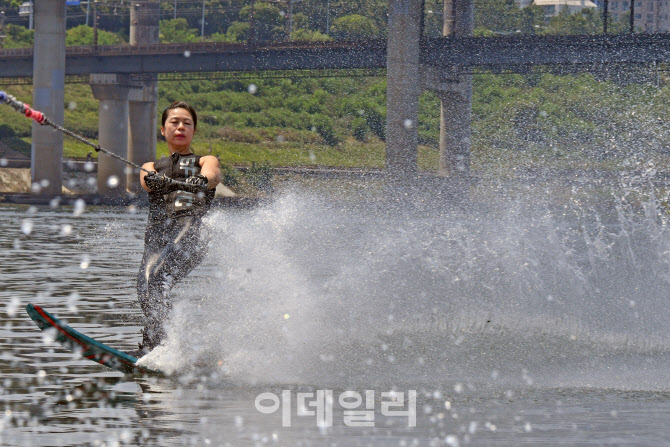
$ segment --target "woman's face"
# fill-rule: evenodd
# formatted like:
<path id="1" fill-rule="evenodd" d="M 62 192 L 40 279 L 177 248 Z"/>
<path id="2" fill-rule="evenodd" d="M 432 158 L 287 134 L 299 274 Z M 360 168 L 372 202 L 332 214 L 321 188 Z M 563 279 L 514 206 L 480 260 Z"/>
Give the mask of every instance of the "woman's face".
<path id="1" fill-rule="evenodd" d="M 169 110 L 164 126 L 161 127 L 161 132 L 168 144 L 169 148 L 179 151 L 188 150 L 194 135 L 195 131 L 193 118 L 187 109 L 179 108 Z"/>

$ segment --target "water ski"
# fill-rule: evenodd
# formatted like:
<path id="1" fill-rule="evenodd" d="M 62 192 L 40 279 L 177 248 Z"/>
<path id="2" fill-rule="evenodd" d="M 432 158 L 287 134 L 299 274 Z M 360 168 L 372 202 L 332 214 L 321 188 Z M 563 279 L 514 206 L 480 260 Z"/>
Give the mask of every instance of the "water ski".
<path id="1" fill-rule="evenodd" d="M 88 359 L 125 374 L 163 374 L 159 371 L 152 370 L 136 364 L 137 358 L 123 352 L 116 350 L 80 333 L 61 322 L 55 317 L 37 305 L 27 304 L 26 309 L 28 314 L 41 330 L 46 331 L 46 330 L 55 329 L 55 340 L 68 349 L 79 354 Z"/>

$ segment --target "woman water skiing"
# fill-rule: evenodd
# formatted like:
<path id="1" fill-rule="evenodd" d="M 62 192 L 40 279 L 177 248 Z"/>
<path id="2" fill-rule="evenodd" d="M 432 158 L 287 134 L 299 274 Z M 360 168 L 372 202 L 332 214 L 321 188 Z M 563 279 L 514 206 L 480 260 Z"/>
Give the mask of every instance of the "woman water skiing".
<path id="1" fill-rule="evenodd" d="M 149 213 L 145 239 L 144 253 L 137 280 L 138 299 L 145 316 L 142 342 L 137 350 L 128 353 L 139 358 L 158 346 L 165 337 L 165 324 L 172 307 L 170 292 L 173 286 L 182 279 L 202 261 L 206 253 L 208 238 L 203 228 L 202 219 L 207 212 L 214 196 L 214 191 L 221 179 L 219 160 L 213 156 L 199 156 L 192 153 L 190 145 L 197 128 L 197 114 L 191 106 L 184 102 L 174 102 L 163 111 L 161 131 L 167 142 L 170 155 L 155 162 L 145 163 L 142 167 L 151 173 L 140 171 L 141 186 L 149 193 Z M 169 179 L 179 180 L 187 185 L 174 186 Z"/>

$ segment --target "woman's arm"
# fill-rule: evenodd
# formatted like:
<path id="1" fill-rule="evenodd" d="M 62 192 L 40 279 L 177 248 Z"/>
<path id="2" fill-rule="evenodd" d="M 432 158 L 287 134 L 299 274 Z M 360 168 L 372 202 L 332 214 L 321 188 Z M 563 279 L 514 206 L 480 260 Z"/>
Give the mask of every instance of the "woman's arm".
<path id="1" fill-rule="evenodd" d="M 151 190 L 146 184 L 144 180 L 144 177 L 148 174 L 144 171 L 140 171 L 140 180 L 142 188 L 147 191 L 151 191 Z M 150 171 L 155 171 L 155 169 L 154 162 L 146 162 L 142 167 L 147 170 Z"/>
<path id="2" fill-rule="evenodd" d="M 211 155 L 207 155 L 200 158 L 201 174 L 207 177 L 208 181 L 208 189 L 215 189 L 218 184 L 220 183 L 221 179 L 220 165 L 219 161 L 216 157 Z"/>

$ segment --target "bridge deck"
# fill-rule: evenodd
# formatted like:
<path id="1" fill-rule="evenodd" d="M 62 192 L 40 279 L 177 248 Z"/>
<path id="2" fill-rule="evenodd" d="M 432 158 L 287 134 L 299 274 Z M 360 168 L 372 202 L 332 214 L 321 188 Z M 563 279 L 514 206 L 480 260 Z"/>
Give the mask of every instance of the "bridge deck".
<path id="1" fill-rule="evenodd" d="M 180 44 L 127 45 L 70 47 L 66 49 L 66 75 L 85 75 L 89 73 L 113 73 L 142 74 L 216 72 L 221 71 L 254 72 L 273 70 L 373 69 L 386 67 L 386 42 L 382 40 L 363 41 L 259 43 L 254 45 L 242 43 L 215 42 Z M 426 40 L 421 44 L 421 60 L 423 64 L 458 70 L 477 68 L 508 69 L 538 65 L 559 65 L 570 66 L 588 64 L 670 62 L 670 34 L 626 34 L 622 35 L 470 37 L 460 38 L 450 37 Z M 0 50 L 0 78 L 31 77 L 33 70 L 32 48 Z"/>

